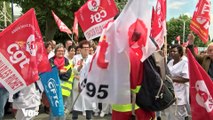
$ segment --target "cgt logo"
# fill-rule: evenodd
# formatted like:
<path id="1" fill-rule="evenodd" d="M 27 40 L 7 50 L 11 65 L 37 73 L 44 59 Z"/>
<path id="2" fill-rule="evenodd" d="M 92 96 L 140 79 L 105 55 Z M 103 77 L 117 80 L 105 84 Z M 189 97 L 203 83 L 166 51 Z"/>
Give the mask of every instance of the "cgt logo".
<path id="1" fill-rule="evenodd" d="M 34 110 L 30 110 L 22 109 L 23 113 L 25 117 L 33 117 L 38 115 L 40 113 Z"/>
<path id="2" fill-rule="evenodd" d="M 89 10 L 90 10 L 94 12 L 97 11 L 100 5 L 100 0 L 92 0 L 88 1 L 88 5 L 87 3 Z"/>
<path id="3" fill-rule="evenodd" d="M 30 35 L 27 40 L 26 47 L 26 51 L 28 51 L 31 55 L 32 56 L 36 56 L 37 48 L 37 46 L 35 40 L 35 36 L 34 35 Z"/>
<path id="4" fill-rule="evenodd" d="M 205 108 L 208 113 L 209 111 L 209 113 L 213 111 L 213 99 L 211 95 L 208 90 L 208 89 L 204 81 L 202 80 L 198 80 L 195 84 L 195 88 L 197 92 L 196 97 L 196 101 L 198 104 L 199 105 L 204 108 Z"/>

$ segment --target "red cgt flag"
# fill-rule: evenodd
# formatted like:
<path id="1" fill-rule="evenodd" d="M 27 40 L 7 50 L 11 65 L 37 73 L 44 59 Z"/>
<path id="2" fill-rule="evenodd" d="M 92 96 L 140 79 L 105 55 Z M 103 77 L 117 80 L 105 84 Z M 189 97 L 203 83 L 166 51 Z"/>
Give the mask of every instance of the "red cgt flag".
<path id="1" fill-rule="evenodd" d="M 187 49 L 188 59 L 189 59 L 189 63 L 190 87 L 190 96 L 191 104 L 192 120 L 213 120 L 213 83 L 211 79 L 205 71 L 199 64 L 195 59 L 189 49 Z"/>
<path id="2" fill-rule="evenodd" d="M 209 34 L 210 18 L 210 13 L 211 1 L 209 0 L 199 0 L 198 5 L 197 3 L 196 9 L 192 18 L 190 25 L 190 29 L 198 35 L 199 37 L 203 42 L 203 43 L 207 43 L 207 42 L 209 38 Z"/>
<path id="3" fill-rule="evenodd" d="M 72 34 L 71 30 L 62 22 L 56 14 L 52 11 L 52 14 L 57 24 L 59 29 L 60 29 L 61 32 L 64 32 L 68 34 Z"/>
<path id="4" fill-rule="evenodd" d="M 12 94 L 13 94 L 30 84 L 38 80 L 39 78 L 38 74 L 42 72 L 45 72 L 51 70 L 51 67 L 49 63 L 45 47 L 43 42 L 41 33 L 39 28 L 34 9 L 30 9 L 30 10 L 8 27 L 2 32 L 0 34 L 0 39 L 1 43 L 0 50 L 0 83 L 2 83 L 7 90 Z"/>
<path id="5" fill-rule="evenodd" d="M 91 40 L 93 39 L 101 36 L 104 27 L 109 21 L 113 20 L 114 16 L 118 13 L 118 10 L 115 3 L 115 0 L 87 0 L 87 1 L 79 10 L 75 12 L 75 16 L 77 17 L 80 27 L 81 27 L 87 40 Z"/>

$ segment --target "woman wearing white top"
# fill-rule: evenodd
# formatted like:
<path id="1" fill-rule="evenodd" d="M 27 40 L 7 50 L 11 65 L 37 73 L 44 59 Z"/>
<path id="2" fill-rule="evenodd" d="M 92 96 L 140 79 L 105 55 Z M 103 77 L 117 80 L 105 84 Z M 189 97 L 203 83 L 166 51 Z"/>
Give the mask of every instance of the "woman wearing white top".
<path id="1" fill-rule="evenodd" d="M 172 76 L 173 84 L 175 93 L 177 100 L 177 106 L 175 105 L 170 106 L 169 108 L 165 110 L 166 118 L 168 120 L 185 120 L 185 117 L 188 117 L 187 109 L 186 105 L 187 107 L 189 96 L 189 80 L 188 65 L 188 61 L 185 57 L 183 60 L 183 49 L 181 45 L 177 44 L 178 45 L 173 45 L 171 48 L 170 55 L 171 53 L 172 60 L 170 60 L 168 64 L 167 63 L 169 69 Z"/>

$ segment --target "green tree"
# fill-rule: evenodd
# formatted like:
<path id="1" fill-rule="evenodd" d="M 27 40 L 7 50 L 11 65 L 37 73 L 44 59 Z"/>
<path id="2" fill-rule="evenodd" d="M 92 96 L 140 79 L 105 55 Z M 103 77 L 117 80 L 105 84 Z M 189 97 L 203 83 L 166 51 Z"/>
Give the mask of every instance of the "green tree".
<path id="1" fill-rule="evenodd" d="M 3 29 L 9 25 L 10 25 L 12 20 L 11 19 L 11 10 L 10 3 L 6 1 L 0 1 L 0 29 Z"/>
<path id="2" fill-rule="evenodd" d="M 183 35 L 184 23 L 185 21 L 185 32 L 184 39 L 185 37 L 184 42 L 188 41 L 187 40 L 187 37 L 190 32 L 191 32 L 190 29 L 190 22 L 191 18 L 190 18 L 186 15 L 181 15 L 177 18 L 171 18 L 167 23 L 167 40 L 168 44 L 171 44 L 174 40 L 177 44 L 176 37 L 180 35 L 181 39 L 181 44 L 183 40 Z M 207 46 L 204 44 L 203 43 L 201 40 L 200 41 L 197 35 L 194 36 L 196 36 L 195 39 L 195 45 L 199 46 L 200 47 Z"/>
<path id="3" fill-rule="evenodd" d="M 74 13 L 88 0 L 56 0 L 58 1 L 52 0 L 14 0 L 14 2 L 18 4 L 22 9 L 22 13 L 24 13 L 30 9 L 30 8 L 34 8 L 36 12 L 37 18 L 42 34 L 45 35 L 45 40 L 50 40 L 54 38 L 54 39 L 59 41 L 62 42 L 67 39 L 69 39 L 69 38 L 66 33 L 64 33 L 60 32 L 56 25 L 56 24 L 53 17 L 52 18 L 51 10 L 53 10 L 60 19 L 70 28 L 71 28 L 73 23 L 74 17 Z M 116 3 L 119 9 L 122 10 L 127 1 L 128 0 L 115 0 Z M 81 29 L 79 29 L 80 37 L 84 37 Z M 9 1 L 11 0 L 7 0 L 5 1 Z"/>
<path id="4" fill-rule="evenodd" d="M 34 8 L 36 12 L 37 18 L 42 34 L 45 35 L 45 40 L 50 40 L 54 38 L 54 39 L 59 39 L 61 43 L 64 39 L 68 39 L 68 36 L 64 33 L 59 32 L 59 31 L 52 15 L 51 10 L 53 10 L 58 17 L 63 20 L 64 23 L 70 28 L 71 28 L 73 23 L 74 17 L 74 12 L 78 10 L 87 0 L 56 0 L 58 1 L 52 0 L 15 0 L 14 2 L 18 4 L 22 9 L 22 13 L 24 13 L 30 9 L 30 8 Z M 54 37 L 55 34 L 55 38 Z"/>
<path id="5" fill-rule="evenodd" d="M 115 0 L 117 6 L 120 11 L 123 9 L 126 4 L 128 0 Z"/>

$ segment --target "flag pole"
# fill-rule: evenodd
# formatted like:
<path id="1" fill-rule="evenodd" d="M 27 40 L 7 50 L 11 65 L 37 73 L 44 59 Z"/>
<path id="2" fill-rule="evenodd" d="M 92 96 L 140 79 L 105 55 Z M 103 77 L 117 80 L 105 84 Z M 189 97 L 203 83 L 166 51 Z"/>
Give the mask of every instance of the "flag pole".
<path id="1" fill-rule="evenodd" d="M 164 48 L 165 58 L 166 64 L 167 62 L 167 35 L 166 33 L 165 37 Z"/>
<path id="2" fill-rule="evenodd" d="M 72 38 L 67 32 L 67 34 L 74 44 L 77 45 L 73 38 L 73 34 L 72 33 Z"/>

